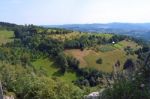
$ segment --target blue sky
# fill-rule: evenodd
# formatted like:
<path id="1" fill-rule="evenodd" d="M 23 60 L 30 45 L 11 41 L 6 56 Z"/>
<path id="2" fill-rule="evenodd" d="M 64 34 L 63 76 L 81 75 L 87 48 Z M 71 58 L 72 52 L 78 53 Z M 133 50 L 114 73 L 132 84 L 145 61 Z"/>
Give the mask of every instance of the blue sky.
<path id="1" fill-rule="evenodd" d="M 59 24 L 75 24 L 80 23 L 78 24 L 89 23 L 103 23 L 118 22 L 139 23 L 150 22 L 150 0 L 0 0 L 0 21 L 4 21 L 9 22 L 20 24 L 38 24 L 36 25 L 45 24 L 52 24 L 50 25 Z"/>

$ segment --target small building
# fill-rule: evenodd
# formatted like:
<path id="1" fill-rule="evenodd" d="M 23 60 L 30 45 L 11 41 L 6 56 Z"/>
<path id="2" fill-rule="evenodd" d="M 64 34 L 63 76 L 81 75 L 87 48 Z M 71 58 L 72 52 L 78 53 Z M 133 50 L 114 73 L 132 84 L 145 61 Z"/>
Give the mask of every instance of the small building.
<path id="1" fill-rule="evenodd" d="M 112 41 L 112 44 L 115 44 L 115 41 Z"/>

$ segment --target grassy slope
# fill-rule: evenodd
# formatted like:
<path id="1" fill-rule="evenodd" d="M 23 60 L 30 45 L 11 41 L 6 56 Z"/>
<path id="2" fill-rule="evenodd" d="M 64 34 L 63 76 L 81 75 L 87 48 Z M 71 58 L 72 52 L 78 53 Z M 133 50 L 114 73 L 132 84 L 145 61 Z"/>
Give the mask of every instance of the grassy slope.
<path id="1" fill-rule="evenodd" d="M 100 51 L 97 51 L 97 52 L 93 50 L 85 50 L 83 51 L 75 49 L 69 50 L 65 50 L 65 53 L 73 56 L 77 58 L 80 62 L 80 66 L 81 68 L 88 67 L 96 68 L 96 69 L 106 72 L 111 72 L 113 69 L 113 67 L 112 67 L 118 59 L 120 61 L 122 66 L 123 66 L 124 63 L 127 58 L 129 58 L 136 59 L 136 55 L 132 56 L 130 55 L 126 55 L 126 52 L 124 50 L 125 47 L 130 45 L 131 47 L 131 48 L 135 49 L 139 47 L 135 42 L 131 41 L 122 41 L 118 43 L 113 45 L 101 45 L 100 47 Z M 102 64 L 97 64 L 96 61 L 98 58 L 102 58 L 103 62 Z"/>
<path id="2" fill-rule="evenodd" d="M 60 40 L 64 41 L 65 40 L 70 40 L 81 37 L 82 35 L 86 35 L 87 34 L 76 32 L 71 32 L 73 33 L 65 34 L 52 34 L 48 35 L 48 37 Z"/>
<path id="3" fill-rule="evenodd" d="M 45 74 L 50 77 L 58 77 L 62 79 L 63 80 L 68 81 L 66 82 L 71 82 L 77 79 L 77 77 L 75 73 L 70 71 L 66 72 L 63 76 L 57 67 L 56 64 L 55 65 L 53 60 L 49 60 L 48 58 L 42 58 L 40 59 L 39 59 L 33 62 L 32 64 L 36 70 L 37 71 L 42 71 L 40 70 L 44 71 Z"/>
<path id="4" fill-rule="evenodd" d="M 91 53 L 85 57 L 84 56 L 85 61 L 89 64 L 87 66 L 89 67 L 93 67 L 99 70 L 106 72 L 111 72 L 113 70 L 113 66 L 118 59 L 121 63 L 121 65 L 123 65 L 126 59 L 130 57 L 133 58 L 135 57 L 127 56 L 126 56 L 125 52 L 122 51 L 117 49 L 117 50 L 106 52 L 98 52 L 98 53 L 91 51 L 93 52 L 89 52 Z M 103 62 L 102 64 L 97 64 L 96 61 L 98 58 L 102 58 Z"/>
<path id="5" fill-rule="evenodd" d="M 125 40 L 113 45 L 112 44 L 104 45 L 97 46 L 93 48 L 89 48 L 89 50 L 80 51 L 80 50 L 75 49 L 69 50 L 65 50 L 65 53 L 69 55 L 71 55 L 78 59 L 80 62 L 80 66 L 81 68 L 88 67 L 96 68 L 97 69 L 106 72 L 110 72 L 112 71 L 112 67 L 118 59 L 121 63 L 122 66 L 127 58 L 131 58 L 136 59 L 136 56 L 126 55 L 126 53 L 123 49 L 128 46 L 130 46 L 135 49 L 139 46 L 134 42 L 132 41 L 127 41 Z M 71 81 L 75 80 L 77 78 L 75 74 L 75 73 L 70 72 L 66 72 L 63 76 L 61 75 L 58 68 L 55 68 L 55 66 L 51 60 L 50 61 L 47 59 L 40 59 L 35 62 L 32 64 L 36 67 L 34 68 L 40 69 L 40 68 L 46 71 L 47 75 L 51 77 L 56 76 L 61 78 L 65 80 L 70 82 Z M 69 40 L 78 38 L 82 36 L 83 35 L 92 35 L 99 36 L 107 38 L 106 39 L 111 37 L 114 35 L 112 34 L 99 34 L 87 33 L 71 32 L 73 33 L 65 34 L 52 34 L 48 35 L 48 37 L 58 39 L 63 41 L 65 40 Z M 96 61 L 98 58 L 102 58 L 103 59 L 103 63 L 101 64 L 97 64 Z"/>
<path id="6" fill-rule="evenodd" d="M 66 72 L 63 76 L 59 71 L 59 70 L 56 65 L 53 60 L 49 60 L 48 58 L 42 58 L 37 60 L 33 62 L 32 63 L 32 64 L 34 68 L 37 72 L 41 72 L 45 74 L 50 77 L 58 77 L 62 79 L 63 80 L 68 81 L 66 82 L 71 82 L 77 79 L 77 77 L 75 73 L 73 72 L 67 71 L 69 72 Z M 14 37 L 14 33 L 13 31 L 1 30 L 0 31 L 0 45 L 3 44 L 4 44 L 13 40 L 12 38 Z M 74 34 L 70 34 L 73 36 L 74 36 Z"/>
<path id="7" fill-rule="evenodd" d="M 120 59 L 121 64 L 123 64 L 127 57 L 131 57 L 134 58 L 137 56 L 126 56 L 124 51 L 122 49 L 128 45 L 133 47 L 135 48 L 139 47 L 134 42 L 130 42 L 122 41 L 117 44 L 113 45 L 102 45 L 99 47 L 98 45 L 98 52 L 95 51 L 96 47 L 92 48 L 89 48 L 89 50 L 79 51 L 81 50 L 74 49 L 70 50 L 66 50 L 65 53 L 72 55 L 78 59 L 79 61 L 80 59 L 80 66 L 81 68 L 88 67 L 94 68 L 99 70 L 107 72 L 111 72 L 112 70 L 112 66 L 116 60 Z M 72 84 L 72 81 L 75 81 L 78 77 L 75 72 L 67 71 L 63 76 L 60 72 L 53 60 L 49 60 L 48 58 L 42 58 L 33 62 L 32 64 L 36 71 L 41 72 L 45 74 L 49 77 L 57 77 L 66 82 Z M 83 35 L 93 35 L 109 38 L 113 36 L 112 34 L 99 34 L 85 33 L 73 32 L 73 33 L 58 35 L 49 35 L 49 37 L 58 39 L 63 41 L 65 40 L 69 40 L 81 37 Z M 8 42 L 12 40 L 13 39 L 11 39 L 14 35 L 12 31 L 2 31 L 1 29 L 0 34 L 0 44 Z M 95 91 L 99 90 L 102 87 L 97 86 L 92 88 L 90 87 L 82 90 L 88 90 L 89 93 Z M 101 57 L 103 60 L 103 64 L 98 64 L 97 65 L 96 60 Z M 76 87 L 78 86 L 73 86 Z"/>
<path id="8" fill-rule="evenodd" d="M 13 31 L 1 30 L 0 31 L 0 44 L 7 43 L 5 42 L 10 42 L 12 39 L 14 35 Z"/>
<path id="9" fill-rule="evenodd" d="M 122 46 L 124 47 L 122 48 L 128 47 L 126 46 L 131 46 L 131 48 L 136 49 L 141 47 L 141 46 L 134 42 L 129 40 L 128 41 L 124 40 L 118 43 L 118 44 Z"/>
<path id="10" fill-rule="evenodd" d="M 72 33 L 64 34 L 49 34 L 48 37 L 60 40 L 64 41 L 65 40 L 70 40 L 74 39 L 79 38 L 84 35 L 84 36 L 87 35 L 85 36 L 89 35 L 92 35 L 104 37 L 107 39 L 112 37 L 114 35 L 112 34 L 106 34 L 98 33 L 100 34 L 94 33 L 86 33 L 74 32 L 70 32 Z"/>
<path id="11" fill-rule="evenodd" d="M 72 55 L 78 59 L 80 60 L 80 66 L 81 68 L 86 67 L 90 67 L 107 72 L 111 72 L 112 70 L 112 65 L 113 65 L 115 61 L 119 59 L 121 62 L 121 64 L 123 64 L 126 58 L 129 57 L 135 58 L 137 56 L 126 56 L 124 51 L 122 49 L 128 45 L 134 47 L 132 48 L 136 48 L 139 46 L 133 42 L 129 42 L 123 41 L 116 44 L 114 46 L 110 45 L 106 45 L 99 47 L 102 48 L 107 51 L 101 52 L 96 52 L 93 50 L 86 50 L 82 51 L 74 49 L 70 50 L 66 50 L 65 52 L 70 55 Z M 69 83 L 77 79 L 77 75 L 74 72 L 68 71 L 63 75 L 59 72 L 59 70 L 53 60 L 49 60 L 48 58 L 42 58 L 37 60 L 32 63 L 33 67 L 39 72 L 40 70 L 43 74 L 43 70 L 45 74 L 50 77 L 58 77 L 63 80 L 64 80 Z M 12 40 L 11 38 L 14 36 L 13 31 L 1 30 L 0 31 L 0 44 L 8 42 Z M 87 34 L 83 34 L 72 32 L 74 33 L 59 35 L 50 35 L 50 37 L 63 40 L 68 39 L 70 40 L 71 39 L 77 38 Z M 95 35 L 104 37 L 109 38 L 113 35 L 111 34 L 95 34 L 93 35 Z M 96 61 L 100 56 L 103 60 L 103 64 L 97 64 Z M 89 34 L 88 35 L 92 35 L 94 34 L 92 34 L 88 33 Z"/>
<path id="12" fill-rule="evenodd" d="M 52 60 L 48 60 L 46 57 L 46 59 L 42 58 L 40 59 L 39 59 L 33 62 L 32 64 L 36 70 L 44 70 L 48 76 L 52 76 L 53 74 L 54 73 L 58 71 L 57 67 L 56 69 Z"/>

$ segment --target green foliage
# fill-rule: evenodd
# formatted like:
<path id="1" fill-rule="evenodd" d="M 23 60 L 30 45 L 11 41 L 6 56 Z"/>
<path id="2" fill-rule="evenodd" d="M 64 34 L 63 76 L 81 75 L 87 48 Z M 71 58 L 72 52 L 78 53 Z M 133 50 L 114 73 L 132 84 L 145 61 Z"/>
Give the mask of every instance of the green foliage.
<path id="1" fill-rule="evenodd" d="M 134 64 L 132 59 L 127 59 L 124 64 L 123 69 L 134 68 Z"/>
<path id="2" fill-rule="evenodd" d="M 41 98 L 48 99 L 80 99 L 82 95 L 82 91 L 76 87 L 75 88 L 72 84 L 66 83 L 64 82 L 59 79 L 52 79 L 48 77 L 38 77 L 34 75 L 32 75 L 31 70 L 29 72 L 28 69 L 30 68 L 26 69 L 20 66 L 4 65 L 2 65 L 0 70 L 1 80 L 5 90 L 5 92 L 9 91 L 10 92 L 15 92 L 15 93 L 18 98 L 25 99 L 30 99 L 28 98 L 37 99 Z"/>
<path id="3" fill-rule="evenodd" d="M 48 34 L 68 34 L 74 31 L 70 30 L 62 29 L 56 28 L 52 28 L 50 29 L 49 29 L 45 32 Z"/>
<path id="4" fill-rule="evenodd" d="M 107 34 L 102 35 L 102 34 L 97 35 L 95 34 L 86 34 L 88 35 L 83 35 L 77 39 L 70 40 L 65 42 L 64 47 L 67 48 L 72 49 L 70 48 L 74 49 L 72 48 L 77 49 L 83 49 L 87 47 L 92 47 L 96 45 L 105 44 L 110 44 L 111 42 L 110 43 L 111 35 Z"/>
<path id="5" fill-rule="evenodd" d="M 77 80 L 76 79 L 75 84 L 77 84 L 79 86 L 91 86 L 92 87 L 97 85 L 100 84 L 101 81 L 98 79 L 103 77 L 101 76 L 105 73 L 99 71 L 95 69 L 87 68 L 82 68 L 84 69 L 80 69 L 78 73 L 78 74 L 82 76 Z"/>
<path id="6" fill-rule="evenodd" d="M 138 63 L 135 65 L 137 65 L 138 69 L 139 70 L 137 70 L 131 75 L 130 76 L 130 77 L 125 78 L 123 77 L 119 78 L 116 80 L 115 81 L 112 87 L 108 87 L 103 93 L 103 94 L 102 98 L 105 99 L 150 99 L 150 89 L 149 85 L 150 81 L 149 79 L 150 75 L 150 64 L 149 62 L 150 58 L 150 54 L 148 52 L 147 47 L 146 50 L 147 50 L 146 53 L 142 53 L 144 52 L 140 50 L 142 49 L 140 48 L 137 53 L 142 57 L 144 57 L 144 61 L 145 60 L 143 63 L 143 58 L 139 58 Z M 127 59 L 127 60 L 124 65 L 124 69 L 126 69 L 134 66 L 134 64 L 132 60 L 131 59 Z M 138 65 L 139 65 L 141 66 L 138 67 Z"/>
<path id="7" fill-rule="evenodd" d="M 93 47 L 101 45 L 111 45 L 100 49 L 106 52 L 114 50 L 114 46 L 111 46 L 112 41 L 118 42 L 123 40 L 128 37 L 118 35 L 102 34 L 89 34 L 83 33 L 85 34 L 78 33 L 78 37 L 71 37 L 68 39 L 60 40 L 59 36 L 68 35 L 73 31 L 61 29 L 48 29 L 32 25 L 26 25 L 24 26 L 6 23 L 0 22 L 1 29 L 3 29 L 2 33 L 0 31 L 0 35 L 7 31 L 6 36 L 7 40 L 6 38 L 3 42 L 1 36 L 0 38 L 3 44 L 0 48 L 0 62 L 4 65 L 0 65 L 0 79 L 4 88 L 4 93 L 14 92 L 17 98 L 22 99 L 80 99 L 83 95 L 82 90 L 75 86 L 71 83 L 72 81 L 77 85 L 83 88 L 83 86 L 91 86 L 93 87 L 101 83 L 100 77 L 102 80 L 104 73 L 99 71 L 95 69 L 87 68 L 79 68 L 79 62 L 76 58 L 68 56 L 63 53 L 65 49 L 80 49 L 82 50 L 89 47 Z M 97 59 L 99 57 L 92 56 L 93 52 L 88 59 L 89 61 L 93 57 L 95 64 Z M 101 64 L 102 63 L 102 59 L 98 59 L 97 62 Z M 13 32 L 14 30 L 14 41 L 8 37 L 13 37 Z M 60 35 L 54 39 L 55 35 Z M 147 51 L 147 47 L 142 50 Z M 130 83 L 126 83 L 125 85 L 130 85 Z M 68 81 L 63 82 L 67 79 Z M 6 42 L 10 40 L 11 42 Z M 64 74 L 60 73 L 60 69 L 62 73 Z M 11 32 L 10 34 L 7 32 Z M 123 89 L 118 89 L 121 90 Z"/>
<path id="8" fill-rule="evenodd" d="M 11 39 L 15 36 L 14 35 L 13 31 L 4 30 L 0 30 L 0 45 L 3 44 L 7 44 L 5 43 L 13 41 L 13 39 Z"/>
<path id="9" fill-rule="evenodd" d="M 102 62 L 102 58 L 98 58 L 100 59 L 97 59 L 96 63 L 101 64 L 102 64 L 103 60 Z"/>
<path id="10" fill-rule="evenodd" d="M 62 43 L 56 40 L 50 39 L 47 40 L 46 38 L 46 40 L 40 43 L 38 47 L 39 50 L 45 53 L 48 53 L 48 55 L 54 57 L 58 56 L 59 53 L 62 52 L 63 48 Z"/>
<path id="11" fill-rule="evenodd" d="M 101 47 L 98 49 L 102 52 L 106 52 L 115 50 L 115 48 L 111 45 L 105 45 Z"/>
<path id="12" fill-rule="evenodd" d="M 123 78 L 115 82 L 113 86 L 111 87 L 113 88 L 107 88 L 103 93 L 103 97 L 101 98 L 106 99 L 149 99 L 150 97 L 150 93 L 149 88 L 145 81 L 144 77 L 137 74 L 137 76 L 133 77 L 131 80 Z"/>
<path id="13" fill-rule="evenodd" d="M 123 49 L 125 50 L 127 55 L 132 54 L 130 55 L 134 55 L 134 53 L 133 49 L 129 46 L 128 46 L 125 48 Z"/>
<path id="14" fill-rule="evenodd" d="M 1 47 L 0 50 L 0 60 L 7 63 L 8 61 L 8 63 L 16 65 L 17 64 L 21 64 L 25 66 L 25 65 L 29 65 L 31 61 L 36 60 L 34 59 L 40 58 L 38 57 L 42 54 L 38 51 L 32 50 L 22 47 L 18 48 L 19 47 L 10 47 L 12 48 L 5 47 Z"/>
<path id="15" fill-rule="evenodd" d="M 79 62 L 76 58 L 68 56 L 67 58 L 68 64 L 70 68 L 76 71 L 79 69 Z"/>
<path id="16" fill-rule="evenodd" d="M 50 77 L 52 77 L 54 73 L 58 71 L 60 69 L 56 67 L 58 67 L 54 62 L 52 59 L 46 58 L 40 58 L 36 60 L 31 63 L 33 68 L 34 68 L 35 73 L 39 75 L 44 75 Z"/>
<path id="17" fill-rule="evenodd" d="M 113 35 L 111 39 L 110 38 L 110 42 L 115 41 L 113 42 L 117 42 L 116 43 L 125 39 L 126 38 L 128 38 L 128 36 L 122 35 Z"/>
<path id="18" fill-rule="evenodd" d="M 68 62 L 66 58 L 65 54 L 61 53 L 59 53 L 56 60 L 57 62 L 57 64 L 59 64 L 62 72 L 65 73 L 65 72 L 69 66 L 68 67 Z"/>
<path id="19" fill-rule="evenodd" d="M 114 44 L 113 46 L 118 49 L 121 49 L 122 47 L 122 45 L 117 43 L 118 44 Z"/>

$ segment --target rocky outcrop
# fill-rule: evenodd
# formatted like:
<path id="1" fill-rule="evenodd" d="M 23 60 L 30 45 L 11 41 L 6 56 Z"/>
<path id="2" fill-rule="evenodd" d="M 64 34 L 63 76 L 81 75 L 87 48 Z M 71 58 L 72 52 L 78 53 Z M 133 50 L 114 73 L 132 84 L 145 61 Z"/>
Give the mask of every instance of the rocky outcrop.
<path id="1" fill-rule="evenodd" d="M 87 99 L 99 99 L 99 92 L 93 92 L 88 95 L 83 98 Z"/>
<path id="2" fill-rule="evenodd" d="M 102 95 L 102 94 L 105 89 L 104 88 L 102 89 L 98 92 L 93 92 L 88 95 L 86 95 L 85 94 L 84 99 L 101 99 Z"/>
<path id="3" fill-rule="evenodd" d="M 14 96 L 10 95 L 12 96 L 4 96 L 3 99 L 15 99 Z"/>
<path id="4" fill-rule="evenodd" d="M 3 99 L 3 91 L 1 81 L 0 82 L 0 99 Z"/>

